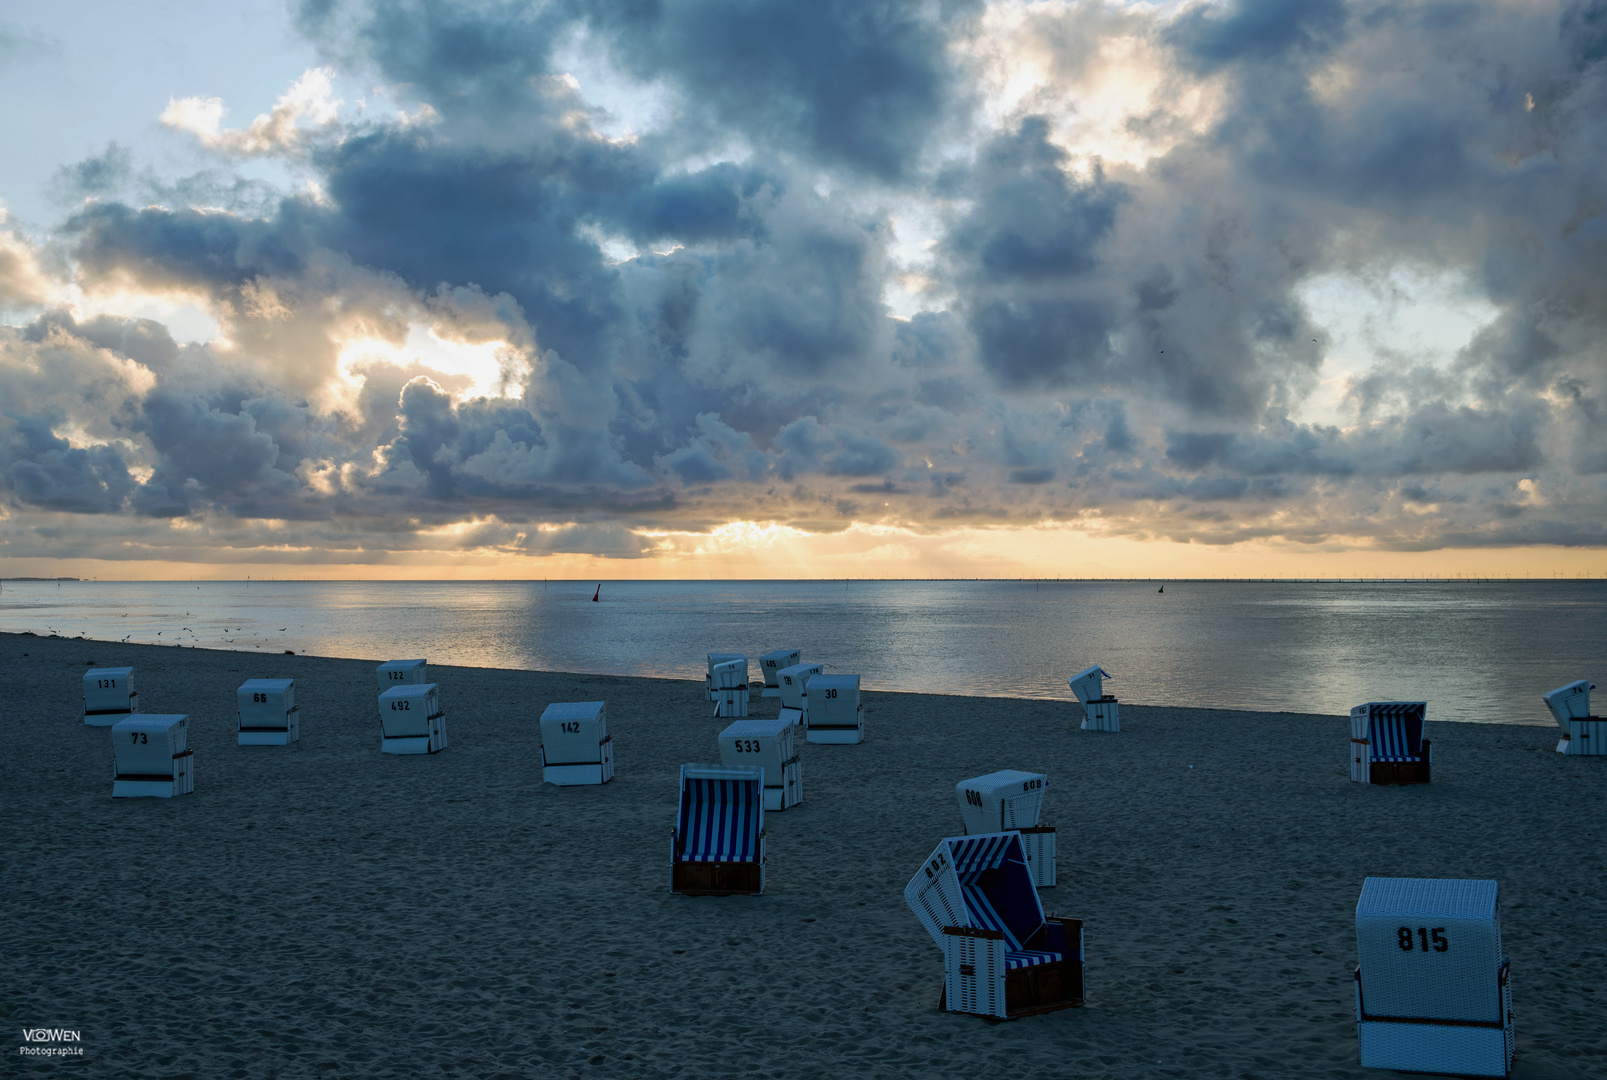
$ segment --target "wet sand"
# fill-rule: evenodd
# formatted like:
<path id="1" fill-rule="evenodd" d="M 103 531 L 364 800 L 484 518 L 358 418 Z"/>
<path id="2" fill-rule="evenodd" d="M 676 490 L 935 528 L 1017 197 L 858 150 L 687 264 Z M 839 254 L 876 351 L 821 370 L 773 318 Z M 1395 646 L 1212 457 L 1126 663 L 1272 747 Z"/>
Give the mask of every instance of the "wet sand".
<path id="1" fill-rule="evenodd" d="M 1550 727 L 1432 723 L 1434 784 L 1377 789 L 1348 782 L 1346 718 L 1124 706 L 1120 735 L 1078 731 L 1076 703 L 866 693 L 867 743 L 802 747 L 805 803 L 767 817 L 767 888 L 763 897 L 689 898 L 667 891 L 678 764 L 718 760 L 715 720 L 694 682 L 447 667 L 430 660 L 447 716 L 449 749 L 429 758 L 380 754 L 373 661 L 264 655 L 0 635 L 6 753 L 0 756 L 0 998 L 12 1041 L 24 1026 L 81 1025 L 89 1075 L 114 1077 L 427 1076 L 500 1077 L 1361 1077 L 1353 1021 L 1354 906 L 1365 875 L 1487 877 L 1500 880 L 1517 1020 L 1516 1078 L 1607 1076 L 1607 758 L 1564 759 Z M 1041 891 L 1045 909 L 1086 920 L 1088 1006 L 1001 1024 L 937 1011 L 942 957 L 904 903 L 901 890 L 939 838 L 961 832 L 954 782 L 1003 767 L 1048 773 L 1044 823 L 1059 827 L 1059 887 Z M 190 714 L 196 791 L 179 799 L 112 799 L 110 735 L 81 723 L 80 679 L 88 663 L 135 667 L 142 712 Z M 606 787 L 558 788 L 541 783 L 539 713 L 549 701 L 607 700 L 617 773 Z M 296 678 L 302 738 L 288 749 L 235 746 L 234 688 L 252 677 Z"/>

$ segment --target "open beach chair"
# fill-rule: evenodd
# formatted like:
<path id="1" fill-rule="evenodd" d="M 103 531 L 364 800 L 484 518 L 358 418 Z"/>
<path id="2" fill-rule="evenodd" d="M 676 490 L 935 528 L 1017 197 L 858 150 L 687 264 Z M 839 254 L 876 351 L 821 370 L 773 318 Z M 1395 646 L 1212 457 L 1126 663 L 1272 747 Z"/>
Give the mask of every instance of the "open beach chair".
<path id="1" fill-rule="evenodd" d="M 138 694 L 134 690 L 133 667 L 91 669 L 83 675 L 83 723 L 90 726 L 110 727 L 127 717 L 138 713 Z"/>
<path id="2" fill-rule="evenodd" d="M 1431 756 L 1430 740 L 1423 737 L 1426 702 L 1367 702 L 1351 709 L 1351 779 L 1357 782 L 1375 784 L 1409 784 L 1430 782 Z"/>
<path id="3" fill-rule="evenodd" d="M 722 764 L 727 767 L 757 767 L 762 769 L 764 810 L 781 811 L 802 801 L 801 764 L 796 748 L 796 726 L 785 717 L 736 720 L 717 736 Z"/>
<path id="4" fill-rule="evenodd" d="M 444 711 L 440 707 L 437 684 L 404 684 L 391 687 L 378 697 L 378 708 L 382 726 L 382 752 L 390 754 L 433 754 L 446 748 L 447 741 L 444 723 Z"/>
<path id="5" fill-rule="evenodd" d="M 905 900 L 944 954 L 945 980 L 939 1008 L 1002 1019 L 1082 1005 L 1085 992 L 1082 921 L 1045 915 L 1029 874 L 1019 834 L 1014 831 L 942 840 L 906 888 Z"/>
<path id="6" fill-rule="evenodd" d="M 761 673 L 764 681 L 760 697 L 769 698 L 780 698 L 780 670 L 800 664 L 800 649 L 780 649 L 763 654 L 760 658 Z"/>
<path id="7" fill-rule="evenodd" d="M 168 715 L 148 714 L 127 717 L 110 728 L 114 756 L 114 780 L 113 797 L 152 797 L 169 798 L 193 792 L 193 752 L 187 748 L 187 716 L 180 714 Z"/>
<path id="8" fill-rule="evenodd" d="M 1104 694 L 1102 682 L 1106 678 L 1113 678 L 1111 674 L 1096 664 L 1070 677 L 1067 682 L 1084 710 L 1084 718 L 1080 726 L 1084 730 L 1119 732 L 1120 728 L 1118 698 Z"/>
<path id="9" fill-rule="evenodd" d="M 576 703 L 552 703 L 546 707 L 539 722 L 542 737 L 543 781 L 561 786 L 598 785 L 608 783 L 613 777 L 612 739 L 608 733 L 605 701 Z"/>
<path id="10" fill-rule="evenodd" d="M 287 745 L 299 739 L 299 707 L 294 700 L 294 679 L 252 679 L 244 682 L 237 691 L 237 746 Z"/>
<path id="11" fill-rule="evenodd" d="M 1056 832 L 1054 828 L 1040 825 L 1041 809 L 1048 782 L 1047 775 L 1013 770 L 1003 770 L 961 781 L 956 786 L 956 795 L 967 836 L 1016 830 L 1020 833 L 1025 855 L 1034 885 L 1040 888 L 1056 885 L 1055 860 Z"/>
<path id="12" fill-rule="evenodd" d="M 722 765 L 685 764 L 681 767 L 678 817 L 671 844 L 672 892 L 693 895 L 761 894 L 765 883 L 763 771 L 755 767 L 726 767 Z"/>
<path id="13" fill-rule="evenodd" d="M 1558 751 L 1571 756 L 1607 756 L 1607 718 L 1590 716 L 1590 692 L 1596 685 L 1585 680 L 1579 680 L 1542 695 L 1542 699 L 1562 730 L 1562 737 L 1557 746 Z"/>
<path id="14" fill-rule="evenodd" d="M 780 716 L 792 722 L 801 732 L 807 730 L 808 722 L 806 688 L 811 678 L 822 673 L 823 665 L 816 663 L 800 663 L 779 671 L 778 675 L 781 704 Z"/>
<path id="15" fill-rule="evenodd" d="M 1360 1061 L 1364 1067 L 1402 1071 L 1500 1077 L 1510 1072 L 1513 1049 L 1513 1017 L 1508 960 L 1502 950 L 1498 885 L 1494 880 L 1381 878 L 1367 877 L 1355 913 L 1359 964 L 1354 974 Z"/>

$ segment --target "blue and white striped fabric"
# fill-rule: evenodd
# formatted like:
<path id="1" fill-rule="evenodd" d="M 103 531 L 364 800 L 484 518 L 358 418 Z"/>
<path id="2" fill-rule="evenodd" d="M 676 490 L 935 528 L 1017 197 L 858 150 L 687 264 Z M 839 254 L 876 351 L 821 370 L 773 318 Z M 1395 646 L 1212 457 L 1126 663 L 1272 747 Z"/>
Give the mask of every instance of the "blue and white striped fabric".
<path id="1" fill-rule="evenodd" d="M 1007 833 L 998 833 L 951 841 L 950 848 L 955 870 L 963 882 L 968 878 L 973 879 L 984 871 L 997 868 L 1003 863 L 1014 835 Z"/>
<path id="2" fill-rule="evenodd" d="M 681 794 L 679 832 L 681 861 L 704 862 L 750 862 L 756 860 L 762 821 L 762 788 L 760 780 L 685 778 Z"/>
<path id="3" fill-rule="evenodd" d="M 1373 703 L 1370 712 L 1368 730 L 1372 761 L 1385 762 L 1416 761 L 1420 759 L 1424 703 L 1401 702 Z"/>
<path id="4" fill-rule="evenodd" d="M 1062 953 L 1038 951 L 1007 951 L 1006 956 L 1006 970 L 1034 966 L 1062 961 L 1064 957 Z"/>

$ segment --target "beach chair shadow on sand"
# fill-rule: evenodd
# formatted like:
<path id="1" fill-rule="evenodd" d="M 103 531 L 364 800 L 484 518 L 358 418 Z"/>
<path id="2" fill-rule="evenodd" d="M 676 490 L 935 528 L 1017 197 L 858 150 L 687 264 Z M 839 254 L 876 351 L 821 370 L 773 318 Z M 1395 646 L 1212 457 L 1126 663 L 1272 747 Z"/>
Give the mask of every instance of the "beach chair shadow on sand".
<path id="1" fill-rule="evenodd" d="M 1018 832 L 1012 832 L 943 839 L 905 889 L 905 899 L 944 954 L 945 978 L 939 1008 L 1003 1020 L 1082 1005 L 1085 990 L 1082 920 L 1045 915 L 1030 875 Z"/>
<path id="2" fill-rule="evenodd" d="M 762 894 L 764 885 L 763 770 L 759 768 L 688 764 L 681 766 L 679 810 L 671 844 L 672 892 L 690 895 Z"/>
<path id="3" fill-rule="evenodd" d="M 1368 702 L 1351 709 L 1350 769 L 1352 781 L 1371 784 L 1413 784 L 1430 782 L 1431 743 L 1423 737 L 1426 702 Z"/>

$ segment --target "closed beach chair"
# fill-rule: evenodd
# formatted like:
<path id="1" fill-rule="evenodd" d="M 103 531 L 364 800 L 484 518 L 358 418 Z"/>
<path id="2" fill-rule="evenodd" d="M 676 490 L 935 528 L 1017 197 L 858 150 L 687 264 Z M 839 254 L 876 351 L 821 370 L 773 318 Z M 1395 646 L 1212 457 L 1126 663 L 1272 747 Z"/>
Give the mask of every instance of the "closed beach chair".
<path id="1" fill-rule="evenodd" d="M 1009 832 L 943 839 L 906 888 L 905 900 L 944 954 L 945 978 L 940 1008 L 1003 1019 L 1081 1005 L 1085 994 L 1082 921 L 1045 915 L 1026 863 L 1019 833 Z"/>
<path id="2" fill-rule="evenodd" d="M 1513 1017 L 1508 960 L 1502 948 L 1497 881 L 1492 880 L 1385 878 L 1367 877 L 1355 913 L 1358 955 L 1355 986 L 1360 1061 L 1364 1067 L 1402 1071 L 1500 1077 L 1510 1072 L 1513 1050 Z"/>
<path id="3" fill-rule="evenodd" d="M 1369 702 L 1351 709 L 1351 779 L 1357 782 L 1375 784 L 1409 784 L 1430 782 L 1431 741 L 1423 737 L 1426 702 Z"/>
<path id="4" fill-rule="evenodd" d="M 1080 726 L 1084 730 L 1119 732 L 1120 728 L 1118 698 L 1104 694 L 1103 679 L 1114 677 L 1097 664 L 1069 677 L 1068 682 L 1084 711 L 1084 718 Z"/>
<path id="5" fill-rule="evenodd" d="M 609 782 L 613 776 L 612 740 L 607 730 L 605 701 L 578 703 L 552 703 L 547 706 L 540 719 L 545 782 L 561 786 L 598 785 Z"/>
<path id="6" fill-rule="evenodd" d="M 392 687 L 407 685 L 421 685 L 429 683 L 427 671 L 427 663 L 425 659 L 410 659 L 408 660 L 393 660 L 378 665 L 377 670 L 378 693 L 382 694 Z"/>
<path id="7" fill-rule="evenodd" d="M 83 721 L 86 725 L 110 727 L 127 717 L 138 713 L 138 695 L 134 688 L 133 667 L 91 669 L 83 675 Z"/>
<path id="8" fill-rule="evenodd" d="M 677 827 L 671 833 L 672 892 L 692 895 L 762 894 L 765 883 L 763 770 L 753 767 L 688 764 L 681 766 Z"/>
<path id="9" fill-rule="evenodd" d="M 114 756 L 114 780 L 113 797 L 154 797 L 169 798 L 193 792 L 193 753 L 187 746 L 188 716 L 147 714 L 127 717 L 110 728 Z"/>
<path id="10" fill-rule="evenodd" d="M 237 746 L 287 745 L 299 739 L 299 709 L 294 696 L 294 679 L 255 679 L 245 681 L 237 690 Z"/>
<path id="11" fill-rule="evenodd" d="M 997 833 L 1013 830 L 1020 832 L 1023 848 L 1034 885 L 1041 888 L 1055 886 L 1055 828 L 1040 825 L 1041 809 L 1048 783 L 1046 775 L 1012 770 L 1003 770 L 959 782 L 955 787 L 966 835 Z"/>
<path id="12" fill-rule="evenodd" d="M 864 725 L 863 706 L 860 700 L 860 676 L 856 674 L 833 674 L 821 673 L 810 678 L 805 689 L 807 719 L 806 738 L 809 743 L 836 744 L 856 744 L 864 741 Z"/>
<path id="13" fill-rule="evenodd" d="M 742 718 L 748 716 L 750 696 L 747 680 L 748 676 L 747 662 L 744 658 L 714 664 L 710 673 L 712 699 L 715 706 L 713 715 L 717 718 Z"/>
<path id="14" fill-rule="evenodd" d="M 761 694 L 764 698 L 780 698 L 780 687 L 779 672 L 783 669 L 800 664 L 800 649 L 779 649 L 763 654 L 760 658 L 760 666 L 764 682 Z"/>
<path id="15" fill-rule="evenodd" d="M 746 684 L 747 658 L 745 654 L 725 652 L 707 653 L 706 699 L 712 702 L 716 700 L 714 693 L 714 669 L 716 665 L 733 661 L 741 661 L 743 666 L 743 674 L 742 683 Z"/>
<path id="16" fill-rule="evenodd" d="M 378 697 L 378 706 L 382 727 L 382 752 L 392 754 L 432 754 L 444 749 L 447 744 L 444 720 L 436 684 L 405 684 L 392 687 Z"/>
<path id="17" fill-rule="evenodd" d="M 721 763 L 727 767 L 759 767 L 762 771 L 764 810 L 781 811 L 802 801 L 801 764 L 796 747 L 796 726 L 784 717 L 736 720 L 718 735 Z"/>
<path id="18" fill-rule="evenodd" d="M 806 687 L 810 679 L 823 671 L 823 666 L 817 663 L 805 664 L 800 663 L 780 670 L 778 676 L 781 705 L 781 717 L 790 721 L 802 731 L 808 728 Z"/>
<path id="19" fill-rule="evenodd" d="M 1585 680 L 1579 680 L 1542 695 L 1542 699 L 1562 730 L 1562 737 L 1557 746 L 1558 751 L 1571 756 L 1596 756 L 1607 755 L 1607 718 L 1591 716 L 1590 693 L 1596 685 Z"/>

